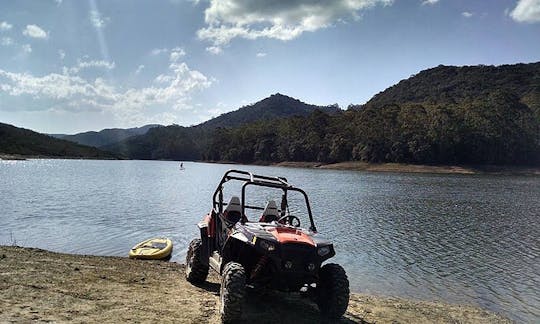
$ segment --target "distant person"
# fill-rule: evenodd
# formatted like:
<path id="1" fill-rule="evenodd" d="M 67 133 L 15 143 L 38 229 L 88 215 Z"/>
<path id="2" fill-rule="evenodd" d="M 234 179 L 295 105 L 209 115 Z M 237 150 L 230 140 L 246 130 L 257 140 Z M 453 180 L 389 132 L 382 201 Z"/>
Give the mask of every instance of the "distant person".
<path id="1" fill-rule="evenodd" d="M 183 167 L 183 163 L 181 163 L 180 166 L 181 169 L 185 168 Z"/>

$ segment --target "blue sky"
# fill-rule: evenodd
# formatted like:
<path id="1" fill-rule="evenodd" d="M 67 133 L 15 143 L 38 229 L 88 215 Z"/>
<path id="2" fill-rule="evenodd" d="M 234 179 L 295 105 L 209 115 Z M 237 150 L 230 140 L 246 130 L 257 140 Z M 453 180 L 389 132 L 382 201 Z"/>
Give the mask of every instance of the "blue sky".
<path id="1" fill-rule="evenodd" d="M 0 0 L 0 121 L 46 133 L 71 133 L 115 127 L 135 127 L 150 123 L 192 125 L 280 92 L 310 103 L 323 105 L 337 103 L 343 108 L 350 104 L 364 103 L 375 94 L 423 69 L 439 65 L 494 65 L 540 61 L 540 0 L 337 0 L 333 1 L 307 0 L 225 0 L 104 1 L 92 0 L 50 0 L 20 1 Z"/>

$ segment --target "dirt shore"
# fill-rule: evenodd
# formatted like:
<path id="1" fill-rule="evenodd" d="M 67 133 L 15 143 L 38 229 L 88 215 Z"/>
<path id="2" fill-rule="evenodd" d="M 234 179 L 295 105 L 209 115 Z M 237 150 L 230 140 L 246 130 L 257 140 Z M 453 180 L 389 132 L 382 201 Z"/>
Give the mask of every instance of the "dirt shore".
<path id="1" fill-rule="evenodd" d="M 502 166 L 454 166 L 450 165 L 444 166 L 421 165 L 393 163 L 370 163 L 354 161 L 344 162 L 328 164 L 323 164 L 315 162 L 283 162 L 275 164 L 275 166 L 287 167 L 310 168 L 342 170 L 367 171 L 374 172 L 396 172 L 419 173 L 452 174 L 503 174 L 526 175 L 540 175 L 540 168 L 536 167 Z"/>
<path id="2" fill-rule="evenodd" d="M 219 278 L 213 273 L 205 284 L 197 287 L 184 280 L 184 266 L 171 262 L 131 260 L 127 258 L 74 255 L 55 253 L 38 249 L 0 246 L 0 322 L 107 322 L 216 323 L 220 322 L 218 311 Z M 436 302 L 427 302 L 352 294 L 349 307 L 341 323 L 512 323 L 508 319 L 472 306 L 449 305 Z M 315 305 L 303 298 L 291 294 L 271 293 L 264 296 L 250 296 L 246 302 L 243 323 L 322 323 Z"/>

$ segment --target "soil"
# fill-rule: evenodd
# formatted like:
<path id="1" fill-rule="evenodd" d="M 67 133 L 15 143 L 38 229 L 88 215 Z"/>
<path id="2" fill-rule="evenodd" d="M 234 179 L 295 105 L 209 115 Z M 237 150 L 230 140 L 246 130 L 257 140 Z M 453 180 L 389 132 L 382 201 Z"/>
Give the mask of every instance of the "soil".
<path id="1" fill-rule="evenodd" d="M 221 323 L 218 311 L 220 278 L 212 272 L 205 284 L 196 287 L 185 280 L 184 266 L 173 262 L 132 260 L 127 258 L 62 254 L 31 248 L 0 246 L 0 322 L 136 322 L 189 323 Z M 472 306 L 450 305 L 437 302 L 429 302 L 371 296 L 360 294 L 351 294 L 349 308 L 340 323 L 512 323 L 503 317 Z M 243 323 L 323 323 L 315 304 L 295 294 L 271 292 L 264 295 L 249 294 L 244 307 Z"/>
<path id="2" fill-rule="evenodd" d="M 439 165 L 435 166 L 429 165 L 404 164 L 398 163 L 370 163 L 354 161 L 349 162 L 344 162 L 328 164 L 324 164 L 315 162 L 283 162 L 275 164 L 276 166 L 287 167 L 310 168 L 342 170 L 367 171 L 372 172 L 395 172 L 418 173 L 451 174 L 501 174 L 524 175 L 540 175 L 540 167 L 502 166 L 494 166 L 490 165 L 478 166 L 465 166 Z"/>

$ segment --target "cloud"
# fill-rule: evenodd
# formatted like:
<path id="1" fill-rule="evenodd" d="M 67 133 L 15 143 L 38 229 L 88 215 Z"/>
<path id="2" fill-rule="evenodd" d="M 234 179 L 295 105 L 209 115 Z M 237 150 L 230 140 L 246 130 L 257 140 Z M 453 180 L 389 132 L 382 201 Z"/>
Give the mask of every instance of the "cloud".
<path id="1" fill-rule="evenodd" d="M 199 39 L 211 41 L 213 45 L 207 48 L 208 52 L 217 53 L 234 38 L 256 39 L 261 38 L 268 38 L 286 41 L 296 38 L 305 32 L 310 32 L 329 27 L 337 22 L 350 18 L 359 19 L 361 12 L 377 5 L 391 5 L 394 0 L 346 0 L 324 1 L 300 0 L 291 1 L 245 0 L 230 0 L 226 1 L 210 0 L 210 5 L 205 11 L 205 21 L 207 26 L 197 31 Z"/>
<path id="2" fill-rule="evenodd" d="M 11 39 L 13 38 L 8 37 L 4 37 L 0 39 L 0 45 L 3 46 L 10 46 L 14 44 L 13 40 Z"/>
<path id="3" fill-rule="evenodd" d="M 32 52 L 32 48 L 30 44 L 25 44 L 21 46 L 21 48 L 24 53 L 30 54 Z"/>
<path id="4" fill-rule="evenodd" d="M 90 20 L 92 24 L 95 28 L 103 28 L 109 23 L 110 19 L 109 17 L 103 17 L 99 11 L 95 10 L 91 10 L 89 16 L 90 16 Z"/>
<path id="5" fill-rule="evenodd" d="M 9 22 L 3 21 L 0 24 L 0 31 L 7 31 L 11 29 L 12 29 L 13 25 L 8 23 Z"/>
<path id="6" fill-rule="evenodd" d="M 471 18 L 474 14 L 470 12 L 466 11 L 464 12 L 462 12 L 461 15 L 466 18 Z"/>
<path id="7" fill-rule="evenodd" d="M 22 34 L 28 37 L 42 39 L 47 39 L 48 37 L 48 33 L 38 26 L 33 24 L 31 25 L 27 25 L 23 31 Z"/>
<path id="8" fill-rule="evenodd" d="M 540 0 L 519 0 L 516 7 L 510 12 L 510 16 L 514 21 L 522 23 L 536 23 L 540 22 Z"/>
<path id="9" fill-rule="evenodd" d="M 37 76 L 27 73 L 14 73 L 0 69 L 0 95 L 6 95 L 21 99 L 24 104 L 30 98 L 32 103 L 43 102 L 44 109 L 64 110 L 73 112 L 82 111 L 98 111 L 109 112 L 126 123 L 147 120 L 148 110 L 154 107 L 171 107 L 176 110 L 191 108 L 190 102 L 192 93 L 210 87 L 213 81 L 197 70 L 190 69 L 186 63 L 175 62 L 170 64 L 169 68 L 166 74 L 168 82 L 160 86 L 151 86 L 140 88 L 117 89 L 102 78 L 88 79 L 70 73 L 72 69 L 64 68 L 63 73 L 53 73 L 42 76 Z M 0 101 L 0 110 L 10 108 L 3 107 Z M 25 105 L 19 105 L 23 110 Z"/>
<path id="10" fill-rule="evenodd" d="M 256 54 L 256 58 L 257 57 L 261 58 L 267 56 L 267 53 L 261 52 L 260 52 Z"/>
<path id="11" fill-rule="evenodd" d="M 106 70 L 111 70 L 115 68 L 115 62 L 110 62 L 103 60 L 99 60 L 83 61 L 79 58 L 77 65 L 68 69 L 69 73 L 74 74 L 78 74 L 81 70 L 91 68 L 102 68 Z"/>
<path id="12" fill-rule="evenodd" d="M 170 61 L 172 62 L 176 62 L 182 57 L 186 55 L 186 53 L 183 48 L 178 47 L 176 47 L 172 49 L 170 55 Z"/>
<path id="13" fill-rule="evenodd" d="M 426 0 L 422 2 L 422 5 L 433 5 L 439 2 L 439 0 Z"/>
<path id="14" fill-rule="evenodd" d="M 168 49 L 166 48 L 154 48 L 156 49 L 152 49 L 150 53 L 152 55 L 159 55 L 163 53 L 167 53 L 168 51 Z"/>
<path id="15" fill-rule="evenodd" d="M 140 72 L 146 67 L 143 65 L 139 65 L 136 70 L 135 73 L 136 75 L 140 74 Z"/>
<path id="16" fill-rule="evenodd" d="M 219 46 L 208 46 L 210 47 L 206 47 L 206 51 L 207 51 L 212 54 L 217 55 L 222 53 L 222 48 Z"/>
<path id="17" fill-rule="evenodd" d="M 65 51 L 61 49 L 57 51 L 59 52 L 58 53 L 60 60 L 64 60 L 64 59 L 66 55 Z"/>

